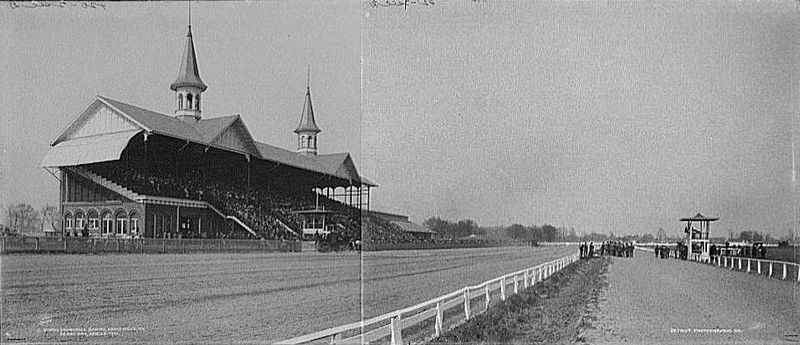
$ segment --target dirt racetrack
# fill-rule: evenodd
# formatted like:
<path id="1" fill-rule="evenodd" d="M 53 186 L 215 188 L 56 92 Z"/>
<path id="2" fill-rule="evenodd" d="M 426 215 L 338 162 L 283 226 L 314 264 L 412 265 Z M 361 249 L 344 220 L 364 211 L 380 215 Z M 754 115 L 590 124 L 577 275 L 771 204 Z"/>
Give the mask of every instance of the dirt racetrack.
<path id="1" fill-rule="evenodd" d="M 593 326 L 581 332 L 580 339 L 584 342 L 594 344 L 615 344 L 620 343 L 649 344 L 755 344 L 794 343 L 800 340 L 800 283 L 786 281 L 734 271 L 708 265 L 671 259 L 656 259 L 653 254 L 637 250 L 634 258 L 614 258 L 607 272 L 608 286 L 600 298 L 600 302 L 592 307 L 587 319 Z"/>
<path id="2" fill-rule="evenodd" d="M 159 343 L 269 343 L 359 320 L 362 313 L 368 317 L 415 304 L 461 288 L 575 252 L 575 247 L 508 247 L 492 248 L 409 251 L 366 252 L 361 257 L 356 253 L 187 254 L 65 255 L 2 255 L 2 343 L 26 342 Z"/>

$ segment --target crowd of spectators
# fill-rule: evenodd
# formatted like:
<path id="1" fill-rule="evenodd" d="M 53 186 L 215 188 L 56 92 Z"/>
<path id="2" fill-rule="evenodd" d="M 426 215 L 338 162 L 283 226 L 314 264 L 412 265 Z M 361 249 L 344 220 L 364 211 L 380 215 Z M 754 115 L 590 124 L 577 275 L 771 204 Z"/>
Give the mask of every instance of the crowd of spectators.
<path id="1" fill-rule="evenodd" d="M 252 229 L 263 239 L 294 239 L 297 235 L 293 229 L 300 229 L 300 221 L 294 211 L 308 206 L 308 197 L 314 198 L 312 192 L 299 192 L 291 194 L 279 189 L 269 190 L 262 188 L 246 188 L 246 181 L 234 175 L 219 175 L 203 178 L 204 175 L 197 171 L 189 171 L 182 174 L 156 169 L 145 171 L 123 167 L 115 162 L 91 165 L 87 168 L 93 172 L 140 194 L 206 201 L 226 214 L 235 216 Z M 216 233 L 210 236 L 220 238 L 249 238 L 249 234 L 239 231 L 226 231 Z"/>
<path id="2" fill-rule="evenodd" d="M 329 214 L 329 224 L 334 224 L 335 230 L 349 241 L 362 241 L 366 244 L 449 244 L 473 246 L 480 240 L 444 238 L 424 239 L 416 237 L 388 221 L 345 204 L 325 197 L 309 190 L 257 184 L 248 188 L 246 178 L 235 172 L 219 172 L 189 170 L 177 173 L 174 169 L 160 169 L 152 167 L 146 171 L 124 165 L 117 161 L 93 164 L 86 166 L 88 170 L 142 195 L 158 196 L 205 201 L 226 214 L 235 216 L 258 234 L 261 239 L 292 240 L 297 239 L 302 227 L 302 220 L 296 211 L 314 209 L 318 204 L 333 213 Z M 254 238 L 248 233 L 230 226 L 212 234 L 180 233 L 163 234 L 172 238 Z"/>

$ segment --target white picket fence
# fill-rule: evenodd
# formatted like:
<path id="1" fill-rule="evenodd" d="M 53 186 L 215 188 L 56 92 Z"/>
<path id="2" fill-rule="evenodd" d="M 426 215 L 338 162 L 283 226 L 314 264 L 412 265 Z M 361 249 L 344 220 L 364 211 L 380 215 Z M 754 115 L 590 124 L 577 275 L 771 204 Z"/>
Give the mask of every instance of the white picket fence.
<path id="1" fill-rule="evenodd" d="M 797 282 L 800 282 L 800 264 L 788 262 L 743 257 L 713 256 L 710 263 L 719 267 L 724 267 L 732 270 L 736 269 L 750 273 L 756 273 L 760 275 L 767 273 L 771 278 L 776 266 L 780 269 L 781 273 L 780 275 L 782 280 L 787 280 L 789 268 L 794 268 L 797 277 Z M 743 266 L 743 261 L 746 261 L 746 266 Z"/>
<path id="2" fill-rule="evenodd" d="M 492 293 L 499 290 L 501 300 L 505 300 L 507 296 L 518 293 L 520 289 L 532 286 L 579 259 L 578 254 L 573 254 L 526 269 L 504 275 L 474 286 L 468 286 L 453 292 L 407 308 L 390 312 L 383 315 L 366 320 L 328 329 L 279 342 L 284 345 L 309 343 L 327 339 L 332 344 L 368 344 L 388 337 L 391 345 L 397 345 L 404 344 L 402 331 L 434 317 L 433 328 L 433 335 L 437 337 L 444 332 L 444 315 L 446 311 L 456 307 L 463 308 L 463 313 L 459 310 L 460 314 L 454 325 L 463 323 L 473 317 L 486 311 L 489 307 Z M 483 306 L 476 313 L 473 309 L 472 300 L 482 297 Z M 343 338 L 344 333 L 353 333 L 355 330 L 359 333 Z M 509 285 L 513 285 L 513 290 L 509 291 Z"/>
<path id="3" fill-rule="evenodd" d="M 789 275 L 789 269 L 792 268 L 796 274 L 796 281 L 800 283 L 800 264 L 789 262 L 743 257 L 721 256 L 711 256 L 710 261 L 692 260 L 704 263 L 733 270 L 743 271 L 747 273 L 754 273 L 760 275 L 765 275 L 772 277 L 780 269 L 780 280 L 786 280 Z M 646 251 L 653 252 L 653 248 L 641 247 L 635 248 Z"/>

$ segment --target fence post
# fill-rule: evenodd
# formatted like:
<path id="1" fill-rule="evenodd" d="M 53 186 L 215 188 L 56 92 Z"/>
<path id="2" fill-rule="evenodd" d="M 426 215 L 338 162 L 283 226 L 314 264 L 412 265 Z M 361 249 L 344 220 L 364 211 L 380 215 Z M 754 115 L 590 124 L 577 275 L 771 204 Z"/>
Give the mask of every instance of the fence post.
<path id="1" fill-rule="evenodd" d="M 771 277 L 773 274 L 773 262 L 770 261 L 769 266 L 769 276 Z"/>
<path id="2" fill-rule="evenodd" d="M 402 345 L 403 343 L 402 337 L 401 318 L 399 314 L 391 319 L 391 345 Z"/>
<path id="3" fill-rule="evenodd" d="M 518 294 L 519 293 L 518 288 L 518 279 L 516 272 L 513 277 L 514 281 L 514 294 Z"/>
<path id="4" fill-rule="evenodd" d="M 470 306 L 469 289 L 465 287 L 464 294 L 464 306 L 465 316 L 465 320 L 469 320 L 470 318 Z"/>
<path id="5" fill-rule="evenodd" d="M 116 248 L 116 252 L 119 253 L 120 251 L 120 241 L 119 239 L 115 239 Z"/>
<path id="6" fill-rule="evenodd" d="M 797 274 L 798 276 L 797 281 L 800 282 L 800 265 L 794 265 L 796 266 L 798 270 L 797 269 Z"/>
<path id="7" fill-rule="evenodd" d="M 488 282 L 485 286 L 485 309 L 483 310 L 488 310 L 490 302 L 490 291 Z"/>
<path id="8" fill-rule="evenodd" d="M 66 254 L 67 250 L 67 247 L 68 239 L 66 238 L 64 238 L 64 251 Z"/>
<path id="9" fill-rule="evenodd" d="M 165 253 L 167 252 L 166 249 L 166 239 L 162 239 L 162 245 L 164 254 Z"/>
<path id="10" fill-rule="evenodd" d="M 37 250 L 37 252 L 40 248 L 39 238 L 37 236 L 35 239 L 35 250 Z"/>
<path id="11" fill-rule="evenodd" d="M 738 269 L 741 270 L 742 268 L 742 261 L 740 256 L 738 259 Z"/>
<path id="12" fill-rule="evenodd" d="M 761 272 L 761 262 L 759 259 L 757 262 L 757 272 L 760 276 Z"/>
<path id="13" fill-rule="evenodd" d="M 524 288 L 528 288 L 529 286 L 529 270 L 526 269 L 524 273 L 524 280 L 525 278 L 524 284 Z"/>
<path id="14" fill-rule="evenodd" d="M 441 335 L 442 331 L 443 323 L 443 319 L 441 307 L 441 302 L 437 302 L 436 307 L 435 329 L 435 336 L 438 337 Z"/>
<path id="15" fill-rule="evenodd" d="M 337 344 L 341 339 L 342 338 L 341 333 L 338 333 L 331 335 L 331 339 L 330 344 Z"/>
<path id="16" fill-rule="evenodd" d="M 747 267 L 747 273 L 750 273 L 751 269 L 751 261 L 753 260 L 749 259 L 746 261 L 748 262 Z"/>
<path id="17" fill-rule="evenodd" d="M 782 280 L 785 280 L 787 276 L 787 267 L 786 263 L 783 263 L 783 275 Z"/>
<path id="18" fill-rule="evenodd" d="M 506 298 L 506 287 L 505 276 L 503 276 L 500 281 L 501 285 L 500 287 L 501 295 L 501 299 L 503 302 Z"/>

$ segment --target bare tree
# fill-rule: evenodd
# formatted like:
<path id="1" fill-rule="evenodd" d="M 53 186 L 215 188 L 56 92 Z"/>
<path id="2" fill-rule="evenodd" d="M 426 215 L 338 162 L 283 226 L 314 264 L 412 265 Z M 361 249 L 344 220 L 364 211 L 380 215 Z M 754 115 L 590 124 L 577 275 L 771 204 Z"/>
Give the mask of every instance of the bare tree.
<path id="1" fill-rule="evenodd" d="M 39 222 L 40 216 L 38 211 L 31 206 L 23 203 L 21 203 L 15 206 L 9 206 L 6 210 L 6 216 L 8 221 L 8 225 L 12 232 L 35 232 L 39 227 Z"/>

